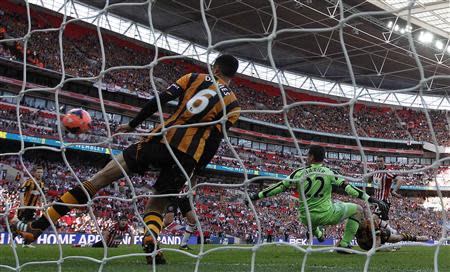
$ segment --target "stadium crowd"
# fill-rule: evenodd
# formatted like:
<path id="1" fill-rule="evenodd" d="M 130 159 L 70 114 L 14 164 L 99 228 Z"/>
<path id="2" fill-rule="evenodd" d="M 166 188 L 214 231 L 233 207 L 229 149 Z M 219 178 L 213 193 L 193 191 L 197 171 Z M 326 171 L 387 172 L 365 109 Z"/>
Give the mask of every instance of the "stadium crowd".
<path id="1" fill-rule="evenodd" d="M 360 105 L 355 111 L 354 115 L 358 134 L 362 136 L 393 139 L 432 141 L 430 130 L 423 111 L 408 109 L 395 109 L 391 108 Z M 348 107 L 330 107 L 310 105 L 304 105 L 291 108 L 288 113 L 289 121 L 294 127 L 337 134 L 352 135 Z M 100 74 L 101 60 L 100 47 L 97 35 L 88 35 L 86 31 L 80 31 L 84 35 L 65 35 L 63 41 L 63 49 L 65 73 L 77 77 L 88 77 Z M 33 33 L 28 41 L 27 59 L 28 63 L 60 72 L 62 71 L 59 54 L 58 31 L 53 31 Z M 123 65 L 135 65 L 140 66 L 150 63 L 154 57 L 154 50 L 135 45 L 126 46 L 124 41 L 106 34 L 104 38 L 106 68 L 115 67 Z M 151 93 L 149 69 L 120 69 L 105 74 L 104 81 L 106 89 L 110 91 L 120 91 L 135 94 L 147 98 Z M 283 105 L 279 94 L 269 94 L 264 86 L 260 84 L 258 88 L 252 88 L 243 83 L 233 85 L 243 110 L 281 110 Z M 155 78 L 169 83 L 174 82 L 181 75 L 194 69 L 200 71 L 205 70 L 184 60 L 160 62 L 155 68 L 153 74 Z M 23 37 L 27 32 L 27 20 L 24 14 L 14 13 L 4 9 L 0 18 L 0 38 Z M 445 111 L 429 111 L 438 142 L 443 145 L 450 145 L 449 128 Z M 23 58 L 23 41 L 19 41 L 11 43 L 0 43 L 0 57 L 16 60 Z M 253 113 L 244 113 L 243 116 L 272 123 L 283 124 L 284 120 L 281 114 Z M 43 17 L 33 13 L 31 29 L 40 29 L 53 27 Z M 287 92 L 288 103 L 298 102 L 294 92 Z"/>
<path id="2" fill-rule="evenodd" d="M 237 145 L 234 146 L 247 169 L 252 170 L 263 171 L 282 174 L 288 174 L 294 169 L 300 167 L 301 163 L 300 157 L 292 153 L 278 152 L 271 152 L 260 150 L 256 150 Z M 55 113 L 42 109 L 38 109 L 23 106 L 20 110 L 21 118 L 22 134 L 48 138 L 59 139 Z M 106 124 L 99 119 L 93 118 L 93 130 L 88 134 L 83 134 L 76 137 L 70 134 L 63 134 L 63 139 L 68 142 L 102 142 L 106 140 Z M 10 104 L 0 102 L 0 128 L 4 131 L 15 133 L 19 133 L 18 128 L 16 108 Z M 360 161 L 356 161 L 329 159 L 328 162 L 332 167 L 344 175 L 359 178 L 362 176 L 362 166 Z M 423 171 L 418 171 L 405 175 L 406 184 L 411 185 L 429 185 L 438 172 L 446 171 L 448 167 L 442 167 L 436 170 L 430 169 Z M 239 162 L 234 156 L 228 146 L 223 142 L 212 162 L 219 165 L 241 168 Z M 120 136 L 113 138 L 113 145 L 115 148 L 122 149 L 138 139 L 133 136 L 124 137 Z M 389 167 L 394 170 L 416 170 L 425 166 L 414 164 L 394 164 Z M 114 132 L 118 122 L 110 118 L 110 130 Z M 369 168 L 373 166 L 369 164 Z"/>

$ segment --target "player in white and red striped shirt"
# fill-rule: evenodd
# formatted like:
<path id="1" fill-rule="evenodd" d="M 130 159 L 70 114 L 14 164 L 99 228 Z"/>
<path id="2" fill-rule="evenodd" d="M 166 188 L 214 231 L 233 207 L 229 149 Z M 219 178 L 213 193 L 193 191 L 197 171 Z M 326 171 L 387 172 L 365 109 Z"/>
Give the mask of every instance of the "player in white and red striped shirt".
<path id="1" fill-rule="evenodd" d="M 390 199 L 391 195 L 395 197 L 401 197 L 398 191 L 403 181 L 401 177 L 392 173 L 386 172 L 381 173 L 375 173 L 369 180 L 374 187 L 374 197 L 386 203 L 389 209 L 390 207 Z M 388 222 L 389 218 L 388 213 L 384 214 L 386 215 L 381 215 L 381 219 L 380 228 L 389 228 L 391 232 L 396 233 L 396 230 L 389 226 Z M 378 171 L 385 170 L 390 170 L 386 168 L 384 157 L 378 156 L 376 160 L 376 169 L 374 169 Z M 393 190 L 391 190 L 392 186 L 395 182 L 395 186 Z"/>
<path id="2" fill-rule="evenodd" d="M 128 219 L 124 214 L 117 223 L 111 226 L 108 230 L 103 233 L 103 237 L 108 248 L 109 247 L 116 247 L 120 244 L 121 244 L 124 236 L 128 233 L 130 234 L 131 238 L 131 243 L 133 240 L 133 236 L 132 238 L 131 230 L 128 223 Z M 93 247 L 103 247 L 102 239 L 96 243 L 91 246 Z"/>

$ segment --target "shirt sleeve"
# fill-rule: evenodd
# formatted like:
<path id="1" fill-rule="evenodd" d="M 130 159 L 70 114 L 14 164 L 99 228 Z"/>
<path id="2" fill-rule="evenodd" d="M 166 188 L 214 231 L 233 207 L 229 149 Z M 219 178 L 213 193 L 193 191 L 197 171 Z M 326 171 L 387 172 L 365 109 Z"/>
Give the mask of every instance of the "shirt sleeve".
<path id="1" fill-rule="evenodd" d="M 165 105 L 166 103 L 179 97 L 185 90 L 188 86 L 192 74 L 188 74 L 178 79 L 175 83 L 168 87 L 166 91 L 162 92 L 159 96 L 159 98 L 161 105 Z M 153 115 L 158 109 L 158 106 L 156 97 L 154 97 L 148 101 L 141 110 L 135 118 L 129 122 L 129 126 L 133 128 L 137 127 L 140 124 L 149 117 Z"/>
<path id="2" fill-rule="evenodd" d="M 192 73 L 184 75 L 180 78 L 174 83 L 167 88 L 166 92 L 170 94 L 170 95 L 174 97 L 178 97 L 189 87 L 189 83 L 191 79 L 192 75 Z"/>
<path id="3" fill-rule="evenodd" d="M 227 131 L 233 126 L 236 124 L 240 116 L 241 108 L 238 103 L 236 99 L 235 101 L 231 102 L 226 108 L 227 118 L 227 120 L 225 124 L 225 127 Z M 220 123 L 216 125 L 216 128 L 220 131 L 222 131 L 222 124 Z"/>
<path id="4" fill-rule="evenodd" d="M 20 192 L 24 193 L 28 190 L 29 190 L 31 186 L 31 182 L 33 182 L 29 179 L 27 180 L 22 184 L 20 188 Z"/>
<path id="5" fill-rule="evenodd" d="M 369 199 L 369 195 L 360 189 L 348 183 L 342 178 L 337 178 L 333 176 L 332 175 L 333 182 L 332 180 L 332 184 L 337 186 L 343 188 L 346 193 L 347 194 L 353 197 L 358 198 L 359 198 L 366 201 Z"/>
<path id="6" fill-rule="evenodd" d="M 229 129 L 229 127 L 234 126 L 238 120 L 240 116 L 241 107 L 237 106 L 235 106 L 235 107 L 231 109 L 230 114 L 228 114 L 227 123 L 227 129 Z"/>
<path id="7" fill-rule="evenodd" d="M 297 183 L 297 180 L 303 175 L 303 171 L 295 170 L 289 177 L 289 178 L 274 184 L 268 187 L 261 191 L 257 194 L 257 198 L 260 199 L 273 196 L 283 192 L 285 191 Z"/>

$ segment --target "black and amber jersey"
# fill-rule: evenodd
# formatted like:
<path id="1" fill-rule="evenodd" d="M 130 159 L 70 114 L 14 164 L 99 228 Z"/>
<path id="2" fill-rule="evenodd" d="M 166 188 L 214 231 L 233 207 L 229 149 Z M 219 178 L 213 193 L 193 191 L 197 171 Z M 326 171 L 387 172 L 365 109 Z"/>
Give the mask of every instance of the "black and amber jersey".
<path id="1" fill-rule="evenodd" d="M 37 205 L 39 200 L 40 200 L 40 192 L 33 179 L 29 178 L 24 182 L 20 188 L 20 192 L 24 194 L 23 199 L 23 205 L 26 206 L 35 206 Z M 44 182 L 40 181 L 39 185 L 42 191 L 43 190 L 44 192 Z"/>
<path id="2" fill-rule="evenodd" d="M 206 74 L 191 73 L 183 76 L 170 86 L 166 91 L 173 99 L 179 98 L 177 110 L 164 123 L 165 128 L 169 128 L 166 133 L 166 138 L 169 144 L 180 151 L 189 155 L 197 161 L 198 161 L 204 152 L 205 144 L 213 129 L 221 131 L 221 124 L 199 126 L 179 127 L 174 128 L 173 126 L 195 124 L 216 121 L 223 117 L 223 106 L 215 86 L 210 76 Z M 237 99 L 235 95 L 222 80 L 217 78 L 218 87 L 224 102 L 227 120 L 226 125 L 227 129 L 236 123 L 240 114 L 240 108 Z M 143 141 L 157 140 L 164 143 L 163 136 L 149 136 Z M 161 124 L 152 131 L 152 133 L 157 133 L 161 131 L 163 125 Z"/>

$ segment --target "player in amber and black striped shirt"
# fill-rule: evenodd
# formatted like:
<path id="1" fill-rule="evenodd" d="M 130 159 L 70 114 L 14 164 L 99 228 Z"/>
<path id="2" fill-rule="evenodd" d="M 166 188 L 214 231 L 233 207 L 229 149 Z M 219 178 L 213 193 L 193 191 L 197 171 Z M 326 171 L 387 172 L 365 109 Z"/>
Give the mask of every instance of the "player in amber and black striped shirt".
<path id="1" fill-rule="evenodd" d="M 44 171 L 42 166 L 36 166 L 33 172 L 34 182 L 32 178 L 27 179 L 21 186 L 19 189 L 21 206 L 38 206 L 40 203 L 41 193 L 40 195 L 39 186 L 43 193 L 45 190 L 45 185 L 42 179 Z M 17 214 L 17 218 L 23 222 L 29 222 L 33 220 L 36 214 L 36 210 L 32 208 L 24 208 L 18 210 Z M 29 247 L 33 248 L 34 246 L 31 245 L 31 241 L 24 241 L 23 247 Z M 17 235 L 13 235 L 14 238 Z"/>
<path id="2" fill-rule="evenodd" d="M 228 86 L 237 69 L 239 64 L 237 59 L 229 55 L 221 55 L 215 61 L 212 68 L 217 86 L 213 83 L 212 75 L 193 73 L 188 74 L 180 78 L 165 91 L 159 95 L 159 100 L 162 106 L 172 100 L 178 99 L 179 103 L 176 111 L 168 120 L 164 121 L 165 137 L 161 135 L 154 135 L 128 147 L 122 154 L 118 155 L 116 159 L 123 169 L 129 173 L 144 173 L 150 166 L 155 169 L 159 169 L 159 176 L 154 186 L 155 194 L 179 193 L 186 179 L 167 146 L 169 146 L 177 160 L 189 176 L 207 164 L 216 152 L 225 131 L 237 122 L 240 114 L 240 108 L 235 95 Z M 69 212 L 72 207 L 68 204 L 85 204 L 89 199 L 85 192 L 91 197 L 99 190 L 122 176 L 122 171 L 114 160 L 87 181 L 64 194 L 58 201 L 67 205 L 61 205 L 55 204 L 48 209 L 48 214 L 53 223 Z M 160 233 L 163 226 L 163 219 L 162 215 L 170 201 L 167 196 L 149 199 L 143 218 L 146 225 L 146 236 L 144 240 L 144 248 L 147 253 L 154 251 L 156 239 Z M 50 223 L 45 217 L 42 217 L 28 225 L 20 221 L 12 222 L 12 227 L 27 240 L 35 240 L 43 231 L 49 227 Z M 129 124 L 119 126 L 118 132 L 130 132 L 146 119 L 154 114 L 158 109 L 157 98 L 152 98 Z M 166 263 L 160 252 L 156 257 L 155 263 Z M 155 133 L 162 133 L 162 125 L 151 131 Z M 203 125 L 198 124 L 218 121 L 222 122 Z M 151 264 L 152 260 L 149 255 L 146 260 Z"/>
<path id="3" fill-rule="evenodd" d="M 32 178 L 27 179 L 21 186 L 19 190 L 20 192 L 21 206 L 36 206 L 40 203 L 40 199 L 41 195 L 37 183 L 41 189 L 44 193 L 45 187 L 44 181 L 42 180 L 43 174 L 43 168 L 40 166 L 36 166 L 34 170 L 33 176 L 37 184 L 33 180 Z M 26 222 L 32 221 L 34 217 L 37 210 L 29 208 L 20 209 L 17 216 L 21 221 Z"/>

